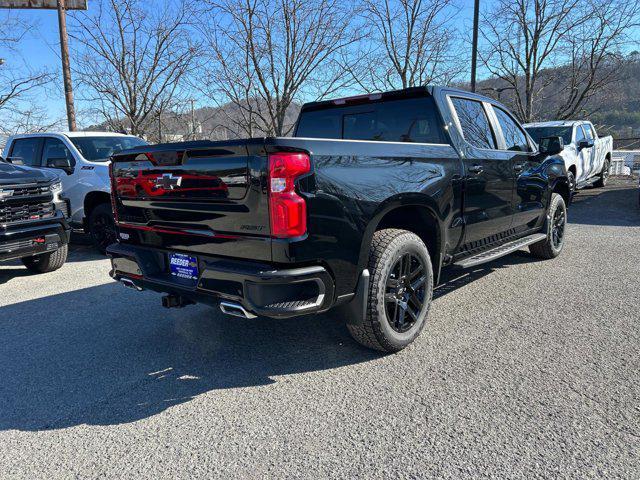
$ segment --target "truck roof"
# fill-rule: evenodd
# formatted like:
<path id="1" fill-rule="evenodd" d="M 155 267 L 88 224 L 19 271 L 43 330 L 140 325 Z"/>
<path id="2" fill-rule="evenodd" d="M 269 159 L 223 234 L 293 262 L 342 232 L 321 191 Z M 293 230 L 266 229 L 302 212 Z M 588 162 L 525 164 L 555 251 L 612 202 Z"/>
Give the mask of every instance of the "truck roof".
<path id="1" fill-rule="evenodd" d="M 571 126 L 580 125 L 586 123 L 590 123 L 585 120 L 563 120 L 561 121 L 557 121 L 537 122 L 529 123 L 522 125 L 526 128 L 531 127 L 531 128 L 546 127 L 556 127 Z"/>
<path id="2" fill-rule="evenodd" d="M 484 101 L 506 108 L 502 103 L 494 99 L 478 93 L 458 88 L 446 86 L 425 86 L 427 85 L 383 92 L 376 92 L 340 98 L 306 103 L 302 105 L 301 112 L 320 109 L 335 106 L 339 106 L 349 104 L 367 103 L 371 101 L 400 99 L 427 96 L 437 96 L 440 90 L 446 90 L 447 92 L 455 95 L 456 93 L 470 98 L 475 98 L 480 101 Z"/>
<path id="3" fill-rule="evenodd" d="M 135 135 L 124 134 L 115 132 L 93 131 L 78 131 L 74 132 L 66 131 L 50 131 L 46 132 L 37 132 L 22 134 L 13 135 L 8 138 L 16 138 L 35 137 L 51 135 L 65 136 L 70 138 L 81 137 L 132 137 Z"/>

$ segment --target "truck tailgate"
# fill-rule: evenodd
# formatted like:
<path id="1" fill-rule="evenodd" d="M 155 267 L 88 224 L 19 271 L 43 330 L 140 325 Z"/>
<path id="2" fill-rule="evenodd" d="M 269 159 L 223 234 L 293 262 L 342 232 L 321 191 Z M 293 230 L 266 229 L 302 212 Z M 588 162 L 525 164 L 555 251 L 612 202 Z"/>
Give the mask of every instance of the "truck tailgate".
<path id="1" fill-rule="evenodd" d="M 267 160 L 262 139 L 223 142 L 193 142 L 142 147 L 120 153 L 112 158 L 113 203 L 121 242 L 195 254 L 214 255 L 271 261 L 270 223 L 266 177 Z"/>

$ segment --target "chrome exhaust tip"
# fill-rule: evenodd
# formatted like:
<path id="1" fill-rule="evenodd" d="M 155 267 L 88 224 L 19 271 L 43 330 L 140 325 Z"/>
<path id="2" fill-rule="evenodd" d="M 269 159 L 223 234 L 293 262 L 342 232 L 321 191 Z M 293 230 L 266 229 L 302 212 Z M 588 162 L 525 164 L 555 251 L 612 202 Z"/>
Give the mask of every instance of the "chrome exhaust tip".
<path id="1" fill-rule="evenodd" d="M 138 291 L 143 291 L 143 288 L 135 284 L 131 279 L 127 278 L 123 278 L 119 280 L 125 287 Z"/>
<path id="2" fill-rule="evenodd" d="M 238 304 L 224 301 L 220 302 L 220 308 L 222 312 L 228 315 L 248 319 L 252 319 L 257 318 L 257 316 L 247 311 L 245 308 Z"/>

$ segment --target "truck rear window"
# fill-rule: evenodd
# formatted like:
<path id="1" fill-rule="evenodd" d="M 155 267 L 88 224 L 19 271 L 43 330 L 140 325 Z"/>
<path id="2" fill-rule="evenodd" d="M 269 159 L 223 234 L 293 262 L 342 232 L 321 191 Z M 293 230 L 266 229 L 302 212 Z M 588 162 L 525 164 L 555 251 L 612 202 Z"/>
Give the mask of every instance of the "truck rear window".
<path id="1" fill-rule="evenodd" d="M 448 143 L 441 124 L 440 118 L 432 98 L 428 97 L 421 97 L 398 100 L 390 100 L 360 105 L 327 108 L 302 112 L 299 121 L 295 136 L 305 138 L 322 138 L 403 142 L 432 143 Z"/>

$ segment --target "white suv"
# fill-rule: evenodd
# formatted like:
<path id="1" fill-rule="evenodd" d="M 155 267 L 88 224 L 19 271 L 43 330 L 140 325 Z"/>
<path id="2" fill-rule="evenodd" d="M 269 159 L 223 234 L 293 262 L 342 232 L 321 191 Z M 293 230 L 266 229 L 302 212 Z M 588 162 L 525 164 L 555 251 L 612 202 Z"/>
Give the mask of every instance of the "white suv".
<path id="1" fill-rule="evenodd" d="M 111 155 L 118 151 L 147 144 L 138 137 L 108 132 L 67 132 L 63 133 L 43 133 L 16 135 L 8 138 L 3 157 L 12 163 L 45 169 L 53 169 L 60 173 L 62 184 L 62 197 L 67 200 L 68 208 L 67 216 L 73 228 L 90 234 L 96 247 L 103 252 L 109 244 L 115 241 L 115 232 L 110 200 L 109 159 Z"/>

